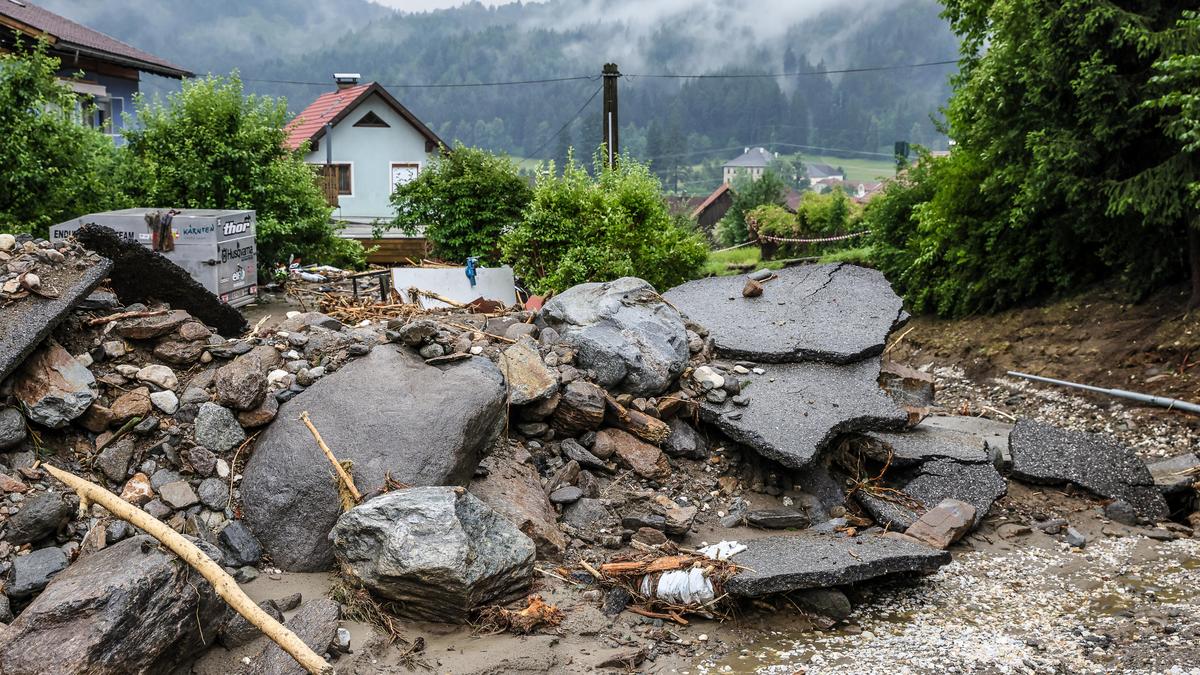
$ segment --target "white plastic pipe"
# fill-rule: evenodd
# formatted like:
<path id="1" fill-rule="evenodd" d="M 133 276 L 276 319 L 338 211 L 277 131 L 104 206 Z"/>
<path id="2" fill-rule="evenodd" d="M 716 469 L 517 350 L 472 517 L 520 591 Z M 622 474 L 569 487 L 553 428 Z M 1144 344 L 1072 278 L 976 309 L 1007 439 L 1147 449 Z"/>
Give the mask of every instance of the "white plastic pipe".
<path id="1" fill-rule="evenodd" d="M 1177 409 L 1200 414 L 1200 405 L 1172 398 L 1156 396 L 1125 390 L 1104 388 L 1034 375 L 1008 370 L 1007 375 L 1025 379 L 1094 392 L 1155 405 L 1169 409 Z"/>

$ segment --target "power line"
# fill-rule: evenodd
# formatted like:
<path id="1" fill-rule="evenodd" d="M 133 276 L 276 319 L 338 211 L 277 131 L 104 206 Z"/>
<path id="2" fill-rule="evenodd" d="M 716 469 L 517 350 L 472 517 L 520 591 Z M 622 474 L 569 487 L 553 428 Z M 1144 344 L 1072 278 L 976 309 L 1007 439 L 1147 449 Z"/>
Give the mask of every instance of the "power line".
<path id="1" fill-rule="evenodd" d="M 603 89 L 603 85 L 597 88 L 572 117 L 565 122 L 554 134 L 549 137 L 535 150 L 527 155 L 530 159 L 538 157 L 542 150 L 567 129 L 575 120 L 579 118 L 587 107 L 600 93 Z"/>
<path id="2" fill-rule="evenodd" d="M 760 74 L 644 74 L 629 74 L 625 77 L 634 77 L 664 79 L 728 79 L 779 78 L 824 75 L 865 73 L 929 67 L 957 64 L 958 59 L 929 62 L 837 69 L 832 69 L 796 72 L 790 73 Z"/>
<path id="3" fill-rule="evenodd" d="M 848 149 L 805 145 L 774 141 L 769 143 L 743 145 L 721 148 L 715 148 L 677 153 L 665 154 L 640 158 L 644 160 L 649 160 L 682 157 L 704 154 L 713 154 L 723 152 L 728 152 L 749 147 L 760 147 L 773 146 L 797 148 L 835 153 L 836 152 L 880 157 L 894 160 L 894 155 L 890 154 Z M 844 159 L 854 159 L 852 156 Z"/>
<path id="4" fill-rule="evenodd" d="M 470 83 L 440 83 L 418 84 L 383 84 L 384 88 L 405 89 L 411 89 L 466 88 L 539 84 L 586 80 L 596 81 L 600 76 L 576 76 L 568 77 L 528 80 Z M 245 82 L 328 87 L 331 82 L 323 82 L 250 78 L 244 78 Z"/>

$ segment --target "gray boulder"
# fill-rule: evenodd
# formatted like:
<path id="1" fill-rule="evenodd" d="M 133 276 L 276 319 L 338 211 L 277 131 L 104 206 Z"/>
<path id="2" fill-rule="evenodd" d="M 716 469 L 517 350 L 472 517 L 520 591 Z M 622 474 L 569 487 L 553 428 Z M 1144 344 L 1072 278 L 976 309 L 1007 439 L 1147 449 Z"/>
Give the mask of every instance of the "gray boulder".
<path id="1" fill-rule="evenodd" d="M 52 535 L 70 520 L 73 512 L 72 506 L 65 501 L 61 493 L 53 491 L 39 492 L 28 498 L 17 513 L 8 520 L 4 539 L 15 546 L 38 541 Z"/>
<path id="2" fill-rule="evenodd" d="M 819 363 L 782 364 L 771 366 L 765 375 L 756 376 L 745 390 L 753 401 L 745 408 L 728 402 L 720 404 L 705 402 L 700 407 L 701 418 L 734 440 L 750 447 L 760 454 L 791 468 L 806 468 L 819 452 L 830 446 L 843 433 L 903 428 L 908 416 L 878 385 L 879 363 L 871 359 L 854 364 L 838 365 Z"/>
<path id="3" fill-rule="evenodd" d="M 15 557 L 12 564 L 12 580 L 5 593 L 14 598 L 21 598 L 29 596 L 45 588 L 52 578 L 67 567 L 68 561 L 64 552 L 58 547 L 51 546 L 33 551 L 27 555 Z"/>
<path id="4" fill-rule="evenodd" d="M 1010 449 L 1013 461 L 1012 476 L 1020 480 L 1037 484 L 1074 484 L 1103 498 L 1126 500 L 1142 520 L 1154 522 L 1166 518 L 1168 511 L 1166 502 L 1144 462 L 1129 448 L 1106 436 L 1061 429 L 1038 422 L 1019 420 L 1010 435 Z"/>
<path id="5" fill-rule="evenodd" d="M 279 567 L 294 571 L 320 571 L 333 567 L 333 553 L 326 536 L 341 512 L 341 504 L 328 460 L 317 447 L 308 429 L 298 419 L 300 410 L 308 410 L 312 421 L 338 459 L 352 461 L 352 474 L 359 492 L 367 495 L 384 487 L 385 476 L 409 485 L 465 485 L 503 425 L 505 389 L 500 371 L 487 359 L 473 358 L 444 366 L 429 366 L 409 351 L 385 345 L 322 379 L 280 408 L 276 421 L 261 435 L 243 473 L 241 492 L 246 522 Z"/>
<path id="6" fill-rule="evenodd" d="M 24 417 L 18 409 L 3 406 L 0 410 L 0 450 L 6 450 L 20 445 L 26 439 L 26 423 Z"/>
<path id="7" fill-rule="evenodd" d="M 895 573 L 930 573 L 950 562 L 951 554 L 911 540 L 887 536 L 865 535 L 852 537 L 806 532 L 795 536 L 774 536 L 745 542 L 748 549 L 732 557 L 733 562 L 746 569 L 726 582 L 725 591 L 736 597 L 756 597 L 775 593 L 852 584 Z"/>
<path id="8" fill-rule="evenodd" d="M 522 596 L 531 587 L 535 544 L 504 518 L 468 492 L 451 487 L 426 487 L 388 492 L 342 514 L 330 535 L 338 561 L 361 583 L 376 594 L 397 602 L 399 611 L 410 618 L 452 623 L 464 623 L 473 609 L 490 604 L 505 604 Z"/>
<path id="9" fill-rule="evenodd" d="M 690 319 L 708 329 L 718 351 L 727 356 L 766 362 L 824 361 L 834 363 L 848 363 L 881 353 L 888 336 L 906 317 L 900 299 L 880 272 L 847 264 L 821 264 L 786 268 L 777 272 L 778 278 L 765 283 L 765 292 L 759 297 L 745 298 L 741 293 L 746 280 L 743 276 L 713 277 L 688 282 L 665 293 L 664 297 Z"/>
<path id="10" fill-rule="evenodd" d="M 681 317 L 646 281 L 632 277 L 625 277 L 611 282 L 582 284 L 572 287 L 545 304 L 540 320 L 558 332 L 562 340 L 578 350 L 577 363 L 596 372 L 596 382 L 608 389 L 618 389 L 640 396 L 652 396 L 665 391 L 684 369 L 689 355 L 685 328 Z"/>
<path id="11" fill-rule="evenodd" d="M 46 588 L 11 624 L 0 641 L 0 659 L 5 675 L 68 673 L 112 674 L 168 672 L 189 661 L 211 644 L 225 615 L 225 606 L 208 583 L 149 536 L 136 536 L 86 556 L 56 576 Z M 220 553 L 200 541 L 196 543 L 220 563 Z"/>
<path id="12" fill-rule="evenodd" d="M 13 377 L 13 393 L 23 408 L 29 420 L 49 428 L 61 428 L 82 415 L 97 398 L 96 382 L 92 373 L 57 343 L 50 342 L 26 360 Z"/>

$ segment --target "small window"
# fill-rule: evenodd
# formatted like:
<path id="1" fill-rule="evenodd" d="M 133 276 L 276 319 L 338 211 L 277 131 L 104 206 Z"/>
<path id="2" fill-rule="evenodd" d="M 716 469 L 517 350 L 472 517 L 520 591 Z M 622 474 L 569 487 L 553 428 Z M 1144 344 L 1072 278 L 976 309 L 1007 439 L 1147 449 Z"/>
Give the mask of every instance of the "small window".
<path id="1" fill-rule="evenodd" d="M 391 180 L 393 193 L 397 186 L 410 182 L 416 178 L 420 170 L 420 163 L 403 163 L 395 162 L 391 164 Z"/>
<path id="2" fill-rule="evenodd" d="M 358 127 L 367 127 L 388 128 L 391 126 L 388 124 L 373 111 L 369 111 L 352 126 Z"/>
<path id="3" fill-rule="evenodd" d="M 333 169 L 336 173 L 337 178 L 338 194 L 344 196 L 353 195 L 352 182 L 352 166 L 349 164 L 334 164 Z"/>

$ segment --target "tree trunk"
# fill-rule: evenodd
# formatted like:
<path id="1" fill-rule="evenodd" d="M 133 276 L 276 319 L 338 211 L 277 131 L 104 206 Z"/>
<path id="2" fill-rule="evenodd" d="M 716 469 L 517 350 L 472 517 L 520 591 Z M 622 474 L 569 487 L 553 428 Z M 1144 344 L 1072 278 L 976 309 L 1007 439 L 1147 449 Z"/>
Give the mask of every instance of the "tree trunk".
<path id="1" fill-rule="evenodd" d="M 1189 261 L 1191 275 L 1191 296 L 1187 307 L 1189 311 L 1200 308 L 1200 230 L 1195 226 L 1188 226 L 1188 235 Z"/>

